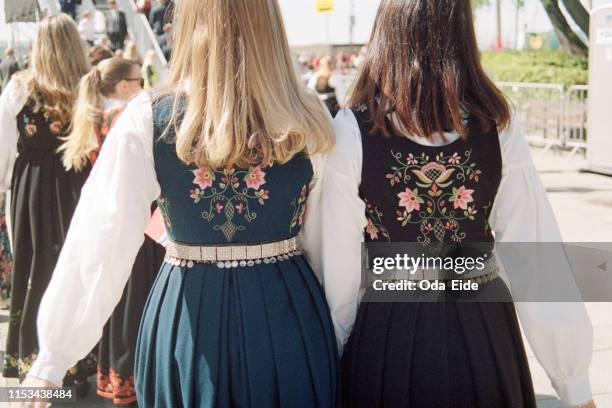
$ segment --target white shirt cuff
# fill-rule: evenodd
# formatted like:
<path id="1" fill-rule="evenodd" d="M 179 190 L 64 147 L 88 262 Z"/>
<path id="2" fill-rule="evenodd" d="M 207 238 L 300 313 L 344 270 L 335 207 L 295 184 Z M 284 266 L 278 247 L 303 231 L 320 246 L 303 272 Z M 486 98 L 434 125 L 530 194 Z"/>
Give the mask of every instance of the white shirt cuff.
<path id="1" fill-rule="evenodd" d="M 590 382 L 588 373 L 563 380 L 551 380 L 552 384 L 562 401 L 571 406 L 584 404 L 592 400 L 592 394 Z"/>
<path id="2" fill-rule="evenodd" d="M 64 378 L 70 365 L 69 363 L 65 363 L 66 359 L 61 356 L 45 350 L 41 350 L 28 373 L 28 377 L 34 377 L 48 381 L 61 387 Z"/>

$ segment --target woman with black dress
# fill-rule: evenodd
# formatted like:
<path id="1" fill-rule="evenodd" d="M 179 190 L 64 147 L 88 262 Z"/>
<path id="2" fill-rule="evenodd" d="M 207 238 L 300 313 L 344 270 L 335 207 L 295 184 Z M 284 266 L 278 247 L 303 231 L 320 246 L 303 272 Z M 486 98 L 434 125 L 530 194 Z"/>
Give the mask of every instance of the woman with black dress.
<path id="1" fill-rule="evenodd" d="M 134 366 L 136 342 L 139 324 L 148 295 L 164 257 L 165 248 L 146 235 L 139 251 L 122 297 L 104 328 L 102 337 L 98 345 L 98 360 L 97 391 L 98 395 L 109 400 L 118 405 L 132 404 L 136 402 L 136 394 L 134 382 Z M 139 65 L 133 61 L 116 57 L 101 62 L 82 78 L 76 105 L 72 132 L 60 149 L 64 154 L 63 159 L 65 168 L 80 170 L 96 161 L 103 145 L 104 141 L 130 100 L 141 91 L 142 78 Z"/>
<path id="2" fill-rule="evenodd" d="M 378 293 L 360 277 L 360 242 L 407 242 L 433 258 L 442 249 L 461 251 L 477 242 L 477 254 L 491 255 L 494 242 L 562 241 L 552 210 L 532 162 L 524 136 L 505 99 L 481 68 L 469 0 L 407 1 L 383 0 L 380 5 L 366 59 L 349 102 L 350 110 L 340 111 L 334 122 L 338 145 L 328 158 L 322 203 L 323 241 L 324 255 L 324 283 L 340 347 L 345 349 L 342 358 L 343 399 L 346 407 L 420 407 L 519 408 L 536 406 L 529 368 L 516 316 L 517 311 L 532 347 L 563 402 L 573 406 L 593 406 L 588 373 L 592 350 L 592 328 L 582 303 L 513 303 L 493 257 L 472 275 L 479 286 L 478 293 L 417 293 L 425 300 Z M 445 281 L 442 268 L 420 269 L 413 281 Z M 466 302 L 449 301 L 474 296 L 480 301 L 490 294 L 498 296 L 491 302 L 472 301 Z M 431 295 L 448 301 L 432 302 Z M 360 288 L 366 289 L 359 305 Z"/>
<path id="3" fill-rule="evenodd" d="M 14 244 L 14 269 L 11 291 L 10 318 L 3 375 L 7 377 L 22 377 L 26 375 L 39 351 L 36 326 L 36 318 L 42 296 L 50 280 L 80 194 L 81 188 L 89 172 L 87 166 L 78 172 L 65 170 L 60 155 L 56 151 L 68 133 L 79 81 L 89 68 L 84 47 L 75 24 L 69 16 L 64 14 L 46 18 L 40 23 L 36 40 L 33 46 L 30 69 L 14 76 L 1 96 L 0 107 L 0 180 L 4 180 L 12 170 L 11 195 L 12 236 Z M 96 372 L 95 358 L 86 357 L 67 373 L 64 379 L 65 384 L 76 382 L 83 385 L 85 377 Z M 69 316 L 56 316 L 60 320 Z"/>

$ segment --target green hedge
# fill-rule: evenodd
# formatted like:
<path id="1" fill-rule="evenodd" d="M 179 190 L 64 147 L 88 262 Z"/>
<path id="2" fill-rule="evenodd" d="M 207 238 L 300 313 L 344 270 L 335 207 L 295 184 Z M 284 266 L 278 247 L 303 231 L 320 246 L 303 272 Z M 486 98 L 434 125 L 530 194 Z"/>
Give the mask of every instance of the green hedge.
<path id="1" fill-rule="evenodd" d="M 588 63 L 587 58 L 573 57 L 560 50 L 542 50 L 538 51 L 507 51 L 499 52 L 489 51 L 482 54 L 483 65 L 498 81 L 521 82 L 550 83 L 559 83 L 567 87 L 576 84 L 586 84 L 588 80 Z"/>

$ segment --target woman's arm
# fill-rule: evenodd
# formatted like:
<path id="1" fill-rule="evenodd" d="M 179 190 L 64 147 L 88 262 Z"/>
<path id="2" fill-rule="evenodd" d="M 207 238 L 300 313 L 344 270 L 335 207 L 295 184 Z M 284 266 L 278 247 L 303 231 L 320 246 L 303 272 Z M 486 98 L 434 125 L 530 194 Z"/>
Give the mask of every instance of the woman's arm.
<path id="1" fill-rule="evenodd" d="M 546 371 L 554 387 L 563 401 L 570 405 L 578 405 L 586 403 L 592 399 L 588 370 L 592 358 L 593 338 L 593 330 L 583 302 L 516 302 L 516 308 L 527 338 L 536 356 Z M 496 242 L 562 242 L 562 238 L 551 206 L 531 158 L 530 151 L 519 123 L 514 119 L 511 126 L 500 134 L 503 159 L 503 177 L 490 220 L 495 236 Z M 547 284 L 548 276 L 534 276 L 533 285 Z M 560 257 L 565 255 L 560 247 Z"/>
<path id="2" fill-rule="evenodd" d="M 341 350 L 348 339 L 356 317 L 361 283 L 361 244 L 364 238 L 364 229 L 367 224 L 365 213 L 365 203 L 359 198 L 359 187 L 361 179 L 362 152 L 360 131 L 352 112 L 348 110 L 339 112 L 334 121 L 334 129 L 336 137 L 336 146 L 329 154 L 326 165 L 321 203 L 322 225 L 322 257 L 323 283 L 332 316 L 339 349 Z"/>
<path id="3" fill-rule="evenodd" d="M 91 351 L 101 336 L 103 327 L 120 299 L 139 249 L 143 241 L 143 232 L 150 217 L 150 204 L 158 197 L 160 189 L 156 178 L 152 152 L 153 134 L 151 104 L 147 94 L 142 94 L 130 103 L 109 134 L 96 165 L 84 187 L 63 248 L 51 281 L 42 300 L 37 322 L 40 352 L 28 375 L 60 385 L 68 368 Z"/>
<path id="4" fill-rule="evenodd" d="M 7 191 L 10 187 L 11 179 L 14 162 L 17 152 L 18 133 L 16 116 L 23 108 L 27 100 L 27 90 L 25 84 L 19 79 L 13 78 L 7 85 L 0 97 L 0 192 Z"/>

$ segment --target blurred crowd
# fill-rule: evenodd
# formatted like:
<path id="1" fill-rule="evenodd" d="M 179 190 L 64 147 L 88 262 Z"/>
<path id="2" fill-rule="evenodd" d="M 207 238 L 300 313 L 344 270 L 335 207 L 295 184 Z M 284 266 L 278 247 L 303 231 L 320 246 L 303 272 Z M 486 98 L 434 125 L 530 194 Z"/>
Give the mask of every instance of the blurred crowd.
<path id="1" fill-rule="evenodd" d="M 356 70 L 363 64 L 367 50 L 367 46 L 364 46 L 357 52 L 338 51 L 334 56 L 317 54 L 302 53 L 297 56 L 296 64 L 299 77 L 304 85 L 317 92 L 321 100 L 327 107 L 333 117 L 338 112 L 339 108 L 345 104 L 347 97 L 349 85 L 352 81 Z"/>

